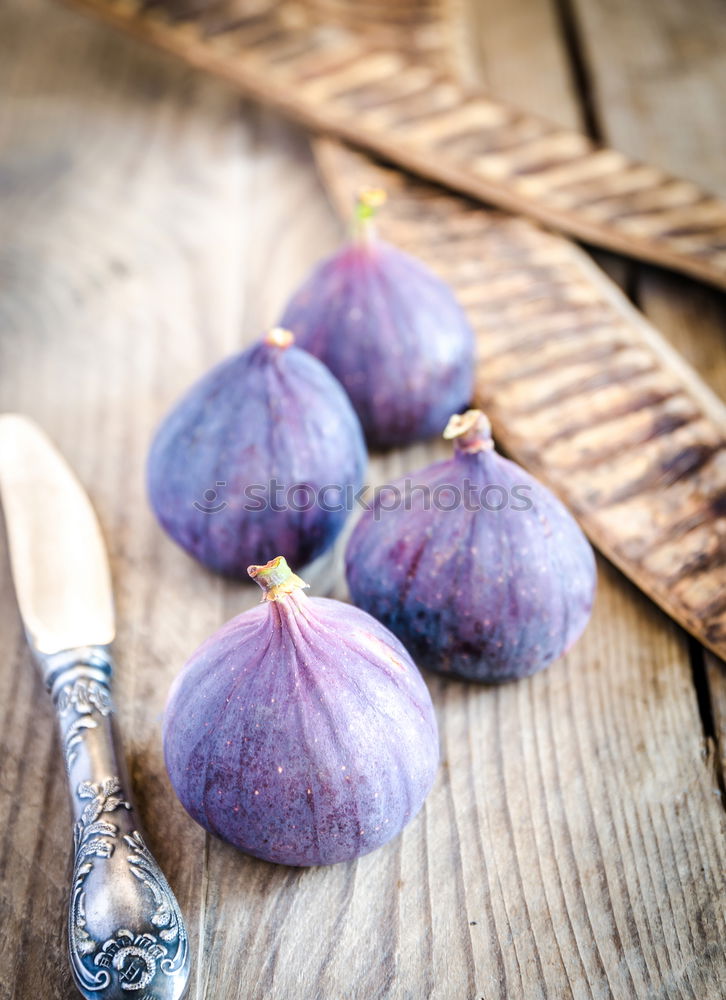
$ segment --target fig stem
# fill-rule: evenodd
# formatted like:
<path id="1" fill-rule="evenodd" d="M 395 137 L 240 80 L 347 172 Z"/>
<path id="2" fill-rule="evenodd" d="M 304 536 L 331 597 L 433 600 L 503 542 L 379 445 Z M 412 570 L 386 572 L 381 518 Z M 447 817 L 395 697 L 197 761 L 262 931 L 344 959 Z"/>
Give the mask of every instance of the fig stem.
<path id="1" fill-rule="evenodd" d="M 295 339 L 294 334 L 290 331 L 281 327 L 275 327 L 270 329 L 264 337 L 264 342 L 270 346 L 286 349 L 293 344 Z"/>
<path id="2" fill-rule="evenodd" d="M 471 409 L 462 414 L 454 414 L 450 419 L 443 433 L 444 439 L 454 441 L 455 447 L 458 451 L 471 454 L 493 449 L 494 445 L 491 435 L 491 426 L 489 420 L 483 412 L 477 409 Z"/>
<path id="3" fill-rule="evenodd" d="M 278 556 L 263 565 L 252 565 L 247 568 L 248 575 L 257 582 L 263 591 L 262 601 L 278 601 L 285 598 L 291 594 L 308 586 L 300 577 L 293 573 L 284 557 Z"/>
<path id="4" fill-rule="evenodd" d="M 354 228 L 355 236 L 359 239 L 371 239 L 375 234 L 374 221 L 378 208 L 384 204 L 387 198 L 386 192 L 382 188 L 367 187 L 360 190 L 357 197 L 354 214 Z"/>

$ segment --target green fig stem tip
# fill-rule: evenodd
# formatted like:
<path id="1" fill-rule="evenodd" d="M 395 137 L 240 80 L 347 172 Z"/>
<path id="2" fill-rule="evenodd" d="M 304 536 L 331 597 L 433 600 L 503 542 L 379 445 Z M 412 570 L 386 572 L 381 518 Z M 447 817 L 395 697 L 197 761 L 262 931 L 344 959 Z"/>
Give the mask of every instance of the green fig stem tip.
<path id="1" fill-rule="evenodd" d="M 494 448 L 491 433 L 491 426 L 489 420 L 481 410 L 471 409 L 462 414 L 454 414 L 450 419 L 443 433 L 444 439 L 453 441 L 457 450 L 466 453 L 475 453 Z"/>
<path id="2" fill-rule="evenodd" d="M 262 601 L 277 601 L 296 591 L 308 586 L 302 579 L 292 572 L 284 557 L 279 556 L 262 565 L 252 565 L 247 568 L 248 575 L 257 582 L 263 591 Z"/>
<path id="3" fill-rule="evenodd" d="M 265 335 L 264 340 L 267 345 L 284 349 L 289 347 L 295 342 L 294 334 L 288 330 L 280 327 L 274 327 Z"/>
<path id="4" fill-rule="evenodd" d="M 356 235 L 360 237 L 370 237 L 373 232 L 373 221 L 377 213 L 378 208 L 385 203 L 387 196 L 383 188 L 367 187 L 360 190 L 357 196 L 354 215 Z"/>

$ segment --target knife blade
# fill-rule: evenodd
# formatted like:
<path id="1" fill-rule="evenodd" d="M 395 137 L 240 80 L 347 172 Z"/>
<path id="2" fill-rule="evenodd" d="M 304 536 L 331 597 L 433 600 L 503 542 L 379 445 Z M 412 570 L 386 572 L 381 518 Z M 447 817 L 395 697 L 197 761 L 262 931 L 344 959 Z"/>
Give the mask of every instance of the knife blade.
<path id="1" fill-rule="evenodd" d="M 40 657 L 85 645 L 108 645 L 114 637 L 114 614 L 109 566 L 98 520 L 85 492 L 63 458 L 37 426 L 22 415 L 7 414 L 0 417 L 0 490 L 7 523 L 11 565 L 18 603 L 31 650 Z"/>
<path id="2" fill-rule="evenodd" d="M 100 526 L 87 494 L 59 452 L 36 424 L 20 414 L 0 415 L 0 496 L 5 514 L 11 566 L 20 611 L 29 645 L 55 704 L 70 790 L 74 822 L 74 861 L 68 918 L 68 943 L 71 968 L 77 988 L 89 1000 L 119 1000 L 132 994 L 140 1000 L 179 1000 L 184 995 L 190 971 L 189 938 L 177 900 L 142 836 L 131 798 L 122 754 L 117 750 L 111 693 L 112 662 L 110 646 L 115 634 L 110 570 Z"/>

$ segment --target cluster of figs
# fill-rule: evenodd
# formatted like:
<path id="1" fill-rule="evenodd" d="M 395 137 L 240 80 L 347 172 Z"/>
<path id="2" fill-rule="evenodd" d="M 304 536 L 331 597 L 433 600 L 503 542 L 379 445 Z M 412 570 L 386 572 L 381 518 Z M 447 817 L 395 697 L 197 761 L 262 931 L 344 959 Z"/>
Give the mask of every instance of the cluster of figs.
<path id="1" fill-rule="evenodd" d="M 263 590 L 262 603 L 228 622 L 195 652 L 172 686 L 164 718 L 164 752 L 170 779 L 184 807 L 199 824 L 250 854 L 277 863 L 304 866 L 351 860 L 393 838 L 419 810 L 435 779 L 439 756 L 435 710 L 418 666 L 452 677 L 494 684 L 531 675 L 564 653 L 585 628 L 595 592 L 594 553 L 574 519 L 555 496 L 518 466 L 495 452 L 486 415 L 468 408 L 473 389 L 474 337 L 450 289 L 418 260 L 377 238 L 372 220 L 383 194 L 369 189 L 359 196 L 352 239 L 316 269 L 290 301 L 278 326 L 248 350 L 224 361 L 194 385 L 162 422 L 149 452 L 148 489 L 155 515 L 172 538 L 209 569 L 233 578 L 253 578 Z M 452 443 L 452 455 L 390 486 L 401 502 L 389 503 L 383 490 L 355 525 L 346 550 L 346 574 L 353 605 L 304 594 L 306 585 L 289 567 L 303 568 L 333 545 L 363 485 L 367 450 L 403 445 L 441 433 Z"/>

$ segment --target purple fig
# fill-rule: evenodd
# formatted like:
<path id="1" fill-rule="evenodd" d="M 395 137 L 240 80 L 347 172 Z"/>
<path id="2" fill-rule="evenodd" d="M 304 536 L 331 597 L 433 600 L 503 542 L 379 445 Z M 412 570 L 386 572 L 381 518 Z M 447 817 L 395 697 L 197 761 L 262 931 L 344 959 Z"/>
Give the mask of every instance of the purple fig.
<path id="1" fill-rule="evenodd" d="M 346 554 L 346 573 L 353 601 L 381 621 L 398 636 L 420 666 L 471 680 L 496 682 L 525 677 L 541 669 L 563 654 L 582 633 L 591 612 L 596 580 L 595 556 L 581 529 L 560 500 L 519 466 L 494 452 L 488 419 L 476 409 L 451 419 L 443 436 L 455 443 L 454 458 L 430 466 L 380 492 L 372 509 L 362 516 L 351 537 Z"/>
<path id="2" fill-rule="evenodd" d="M 320 264 L 287 305 L 281 323 L 294 332 L 300 345 L 322 360 L 343 384 L 362 423 L 369 445 L 383 448 L 410 443 L 442 432 L 450 413 L 467 406 L 473 387 L 474 341 L 472 331 L 450 288 L 416 259 L 375 237 L 372 218 L 376 207 L 384 198 L 383 191 L 371 190 L 362 192 L 357 209 L 357 230 L 351 242 Z"/>
<path id="3" fill-rule="evenodd" d="M 380 623 L 355 607 L 330 599 L 306 597 L 302 582 L 281 557 L 248 570 L 264 591 L 262 605 L 234 617 L 193 654 L 171 689 L 163 724 L 164 755 L 170 779 L 183 806 L 199 824 L 247 853 L 269 861 L 300 867 L 351 860 L 380 846 L 399 833 L 420 808 L 433 783 L 438 761 L 438 738 L 434 711 L 427 687 L 405 649 Z"/>
<path id="4" fill-rule="evenodd" d="M 148 488 L 151 504 L 161 525 L 182 548 L 212 570 L 243 579 L 250 561 L 265 562 L 282 548 L 300 565 L 307 564 L 334 543 L 351 507 L 351 495 L 361 487 L 366 463 L 365 446 L 360 424 L 342 387 L 323 364 L 293 343 L 293 335 L 276 328 L 253 347 L 222 362 L 194 385 L 162 422 L 152 444 L 148 461 Z"/>

